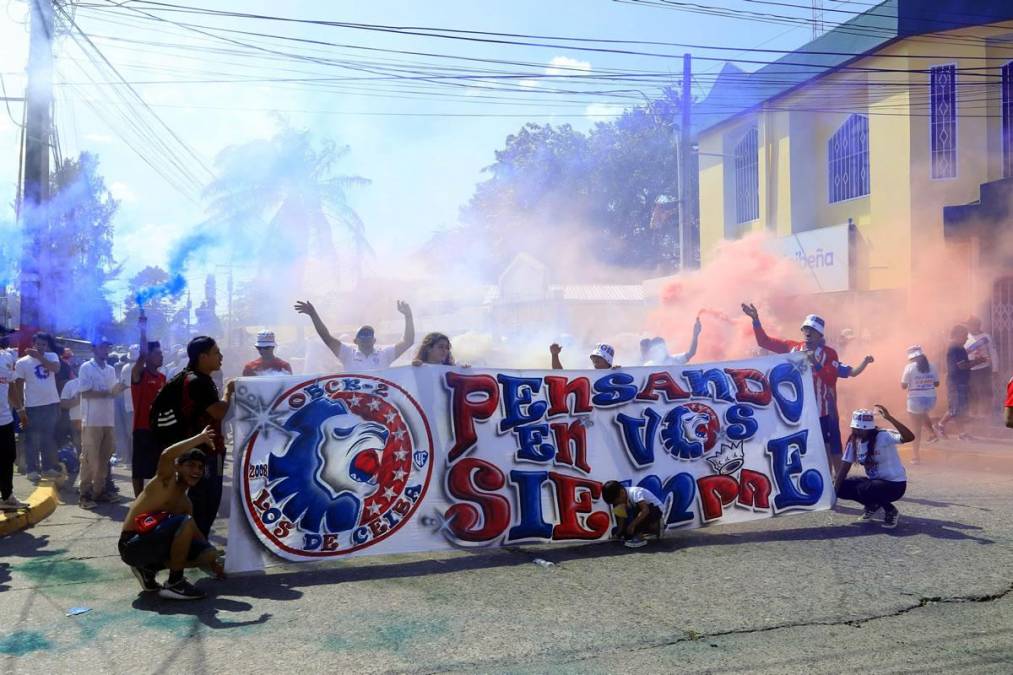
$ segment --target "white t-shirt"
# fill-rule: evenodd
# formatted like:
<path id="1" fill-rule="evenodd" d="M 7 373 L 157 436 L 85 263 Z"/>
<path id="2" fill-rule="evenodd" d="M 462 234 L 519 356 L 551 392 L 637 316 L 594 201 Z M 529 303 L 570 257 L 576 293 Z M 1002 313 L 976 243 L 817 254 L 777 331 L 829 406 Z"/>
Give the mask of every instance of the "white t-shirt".
<path id="1" fill-rule="evenodd" d="M 119 395 L 124 399 L 125 409 L 128 414 L 133 412 L 133 405 L 132 396 L 130 388 L 132 383 L 131 379 L 132 373 L 133 363 L 129 363 L 123 367 L 119 375 L 119 382 L 127 388 Z"/>
<path id="2" fill-rule="evenodd" d="M 6 350 L 0 350 L 0 425 L 6 425 L 13 422 L 13 416 L 9 401 L 9 386 L 16 380 L 15 367 L 17 356 Z"/>
<path id="3" fill-rule="evenodd" d="M 80 387 L 80 382 L 79 378 L 75 378 L 66 383 L 61 393 L 61 400 L 72 400 L 78 396 Z M 70 421 L 81 421 L 82 417 L 80 399 L 78 403 L 68 409 Z"/>
<path id="4" fill-rule="evenodd" d="M 687 353 L 679 353 L 681 354 L 667 355 L 660 359 L 647 361 L 644 365 L 647 366 L 677 366 L 686 365 L 689 361 Z"/>
<path id="5" fill-rule="evenodd" d="M 916 362 L 911 361 L 906 365 L 900 382 L 907 385 L 908 399 L 917 398 L 936 399 L 936 383 L 939 382 L 939 377 L 933 366 L 929 363 L 929 370 L 925 372 L 920 371 Z"/>
<path id="6" fill-rule="evenodd" d="M 80 392 L 110 392 L 117 383 L 117 377 L 115 369 L 107 364 L 99 364 L 92 358 L 80 366 L 78 379 Z M 88 427 L 115 427 L 115 406 L 113 397 L 91 398 L 82 397 L 81 405 L 82 409 L 82 425 Z"/>
<path id="7" fill-rule="evenodd" d="M 867 465 L 864 463 L 868 450 L 868 442 L 858 442 L 857 455 L 854 444 L 849 444 L 845 450 L 843 458 L 845 462 L 862 464 L 868 478 L 896 482 L 906 482 L 906 472 L 898 455 L 897 444 L 901 439 L 899 432 L 880 429 L 877 436 L 873 462 Z"/>
<path id="8" fill-rule="evenodd" d="M 27 355 L 17 360 L 15 367 L 16 378 L 24 380 L 24 403 L 27 408 L 54 404 L 60 401 L 56 385 L 54 373 L 46 369 L 38 359 Z M 42 355 L 48 362 L 58 362 L 58 356 L 52 352 L 47 352 Z"/>
<path id="9" fill-rule="evenodd" d="M 341 342 L 338 356 L 344 370 L 351 372 L 364 372 L 382 369 L 389 367 L 397 357 L 395 346 L 388 346 L 375 350 L 367 356 L 357 348 Z"/>
<path id="10" fill-rule="evenodd" d="M 648 489 L 641 487 L 627 487 L 627 502 L 630 509 L 630 517 L 635 516 L 635 510 L 638 503 L 645 501 L 650 504 L 655 506 L 663 510 L 663 505 L 657 497 Z"/>

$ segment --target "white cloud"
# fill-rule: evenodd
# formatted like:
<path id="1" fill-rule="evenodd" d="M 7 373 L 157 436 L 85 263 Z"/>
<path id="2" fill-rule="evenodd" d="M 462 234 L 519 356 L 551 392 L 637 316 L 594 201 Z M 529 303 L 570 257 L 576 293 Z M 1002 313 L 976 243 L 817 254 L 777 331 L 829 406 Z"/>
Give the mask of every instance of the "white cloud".
<path id="1" fill-rule="evenodd" d="M 605 121 L 604 118 L 611 117 L 616 117 L 622 114 L 625 110 L 625 106 L 621 104 L 611 103 L 592 103 L 585 108 L 585 116 L 593 118 L 597 121 Z"/>
<path id="2" fill-rule="evenodd" d="M 135 194 L 128 184 L 121 181 L 112 181 L 108 187 L 109 191 L 115 199 L 124 202 L 131 202 L 136 201 L 136 196 Z"/>
<path id="3" fill-rule="evenodd" d="M 108 144 L 113 142 L 114 138 L 110 135 L 97 133 L 88 133 L 84 135 L 84 139 L 91 142 L 99 144 Z"/>
<path id="4" fill-rule="evenodd" d="M 550 62 L 544 73 L 551 76 L 566 75 L 577 75 L 581 72 L 588 73 L 592 71 L 592 67 L 590 62 L 582 61 L 568 57 L 562 56 L 556 56 Z"/>

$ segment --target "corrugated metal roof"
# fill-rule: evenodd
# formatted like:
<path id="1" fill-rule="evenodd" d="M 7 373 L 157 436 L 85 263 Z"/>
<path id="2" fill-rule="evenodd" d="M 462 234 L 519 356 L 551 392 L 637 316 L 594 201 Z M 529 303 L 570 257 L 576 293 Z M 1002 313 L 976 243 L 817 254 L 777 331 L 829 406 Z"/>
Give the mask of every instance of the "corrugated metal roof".
<path id="1" fill-rule="evenodd" d="M 562 299 L 568 301 L 642 302 L 645 298 L 644 286 L 639 285 L 568 285 L 552 288 L 561 290 Z"/>

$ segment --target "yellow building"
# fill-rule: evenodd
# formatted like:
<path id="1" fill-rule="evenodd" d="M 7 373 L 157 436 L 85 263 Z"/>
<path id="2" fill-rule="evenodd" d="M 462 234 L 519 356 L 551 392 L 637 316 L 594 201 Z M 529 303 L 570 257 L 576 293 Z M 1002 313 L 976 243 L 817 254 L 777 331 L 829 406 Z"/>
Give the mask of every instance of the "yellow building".
<path id="1" fill-rule="evenodd" d="M 887 0 L 753 74 L 726 65 L 707 98 L 695 107 L 699 154 L 700 257 L 706 264 L 721 241 L 759 230 L 784 239 L 787 251 L 808 263 L 825 292 L 882 292 L 906 301 L 910 280 L 921 273 L 919 253 L 944 242 L 962 253 L 964 264 L 946 272 L 976 298 L 988 295 L 975 271 L 1012 230 L 996 195 L 993 209 L 978 194 L 1008 194 L 1000 189 L 1013 175 L 1013 0 Z M 1013 304 L 980 308 L 997 339 L 1005 342 L 1004 366 L 1013 363 Z M 829 259 L 848 266 L 831 277 L 818 270 L 828 250 L 837 254 Z M 992 303 L 1013 303 L 1013 279 L 1001 294 Z M 1008 259 L 992 260 L 992 264 L 1011 266 Z"/>

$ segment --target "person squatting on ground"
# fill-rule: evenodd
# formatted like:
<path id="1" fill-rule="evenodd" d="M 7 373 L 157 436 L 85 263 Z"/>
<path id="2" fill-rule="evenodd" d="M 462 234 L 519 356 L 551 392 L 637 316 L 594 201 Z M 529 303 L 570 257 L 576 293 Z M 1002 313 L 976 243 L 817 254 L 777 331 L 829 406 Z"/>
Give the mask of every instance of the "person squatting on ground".
<path id="1" fill-rule="evenodd" d="M 221 553 L 210 545 L 195 523 L 192 504 L 186 493 L 203 479 L 206 456 L 198 447 L 212 445 L 216 439 L 214 430 L 208 425 L 201 433 L 170 446 L 160 455 L 154 480 L 150 481 L 130 507 L 125 519 L 118 544 L 119 556 L 129 566 L 145 592 L 159 591 L 160 597 L 177 600 L 201 599 L 206 595 L 191 585 L 183 575 L 186 567 L 201 567 L 220 579 L 224 577 L 224 569 L 220 561 Z M 169 569 L 169 577 L 164 587 L 157 584 L 156 575 L 160 569 Z"/>
<path id="2" fill-rule="evenodd" d="M 827 345 L 824 338 L 826 322 L 817 315 L 808 315 L 800 328 L 804 340 L 788 340 L 769 337 L 763 329 L 755 305 L 742 303 L 741 307 L 744 314 L 751 318 L 755 337 L 759 347 L 774 353 L 806 352 L 812 365 L 816 397 L 819 405 L 821 430 L 833 469 L 840 465 L 842 446 L 838 413 L 836 385 L 838 378 L 858 377 L 874 359 L 868 354 L 859 365 L 853 367 L 842 364 L 835 350 Z"/>
<path id="3" fill-rule="evenodd" d="M 994 413 L 995 390 L 999 364 L 998 353 L 992 336 L 983 331 L 980 319 L 972 316 L 967 322 L 968 335 L 964 344 L 969 359 L 977 363 L 969 370 L 969 412 L 971 417 L 991 423 Z"/>
<path id="4" fill-rule="evenodd" d="M 5 334 L 0 340 L 0 510 L 14 510 L 26 508 L 27 504 L 17 499 L 13 493 L 13 478 L 16 459 L 15 424 L 12 410 L 21 406 L 14 385 L 16 379 L 15 370 L 16 356 L 8 350 L 8 340 Z"/>
<path id="5" fill-rule="evenodd" d="M 702 326 L 701 320 L 698 316 L 694 322 L 691 344 L 686 352 L 677 354 L 669 354 L 665 340 L 660 337 L 655 337 L 645 341 L 641 341 L 641 352 L 644 366 L 675 366 L 687 364 L 696 354 Z"/>
<path id="6" fill-rule="evenodd" d="M 612 532 L 613 538 L 623 539 L 626 547 L 637 548 L 647 545 L 643 535 L 661 536 L 663 504 L 655 495 L 645 488 L 639 487 L 625 487 L 617 481 L 609 480 L 602 487 L 602 499 L 611 506 L 616 520 L 616 526 Z"/>
<path id="7" fill-rule="evenodd" d="M 309 316 L 319 337 L 341 363 L 346 372 L 367 372 L 387 368 L 413 345 L 415 337 L 413 316 L 410 306 L 404 301 L 397 301 L 397 309 L 404 317 L 404 332 L 401 342 L 375 350 L 375 332 L 372 326 L 364 325 L 356 332 L 354 348 L 333 337 L 310 301 L 297 301 L 294 307 L 297 312 Z"/>
<path id="8" fill-rule="evenodd" d="M 213 442 L 205 443 L 204 450 L 208 455 L 203 478 L 189 489 L 188 496 L 193 505 L 193 519 L 203 536 L 207 539 L 220 507 L 223 485 L 223 469 L 226 450 L 221 430 L 221 422 L 227 413 L 233 396 L 235 380 L 226 383 L 224 400 L 220 399 L 219 391 L 210 375 L 221 369 L 223 359 L 219 346 L 210 336 L 199 336 L 192 339 L 187 346 L 188 363 L 185 369 L 166 383 L 151 405 L 151 425 L 161 449 L 193 435 L 206 426 L 211 426 L 214 432 Z"/>
<path id="9" fill-rule="evenodd" d="M 938 375 L 919 345 L 913 345 L 907 349 L 908 362 L 901 376 L 901 388 L 907 390 L 907 411 L 913 418 L 915 439 L 912 447 L 914 456 L 912 463 L 916 464 L 920 462 L 920 446 L 922 430 L 927 429 L 933 434 L 928 443 L 937 442 L 938 436 L 934 433 L 935 425 L 929 414 L 936 404 L 936 390 L 940 383 Z"/>
<path id="10" fill-rule="evenodd" d="M 166 377 L 160 370 L 163 364 L 163 353 L 159 342 L 147 340 L 147 319 L 143 314 L 139 317 L 138 324 L 140 338 L 138 358 L 130 369 L 130 393 L 134 412 L 132 430 L 133 454 L 131 469 L 132 484 L 135 498 L 141 494 L 145 481 L 153 478 L 156 472 L 160 453 L 160 449 L 150 426 L 151 407 L 158 393 L 166 382 Z"/>
<path id="11" fill-rule="evenodd" d="M 836 475 L 835 490 L 838 498 L 859 502 L 865 507 L 859 522 L 871 522 L 881 507 L 884 511 L 884 528 L 895 528 L 898 522 L 899 512 L 893 504 L 905 494 L 907 483 L 906 472 L 900 459 L 897 447 L 898 443 L 908 443 L 915 439 L 913 432 L 891 415 L 883 405 L 875 405 L 876 411 L 895 427 L 896 432 L 876 427 L 874 412 L 863 408 L 853 412 L 850 433 L 842 464 Z M 863 466 L 867 477 L 848 478 L 848 474 L 855 461 Z"/>
<path id="12" fill-rule="evenodd" d="M 271 331 L 265 329 L 258 332 L 254 346 L 260 357 L 244 365 L 242 376 L 265 376 L 292 375 L 292 369 L 290 364 L 274 355 L 277 345 L 275 334 Z"/>
<path id="13" fill-rule="evenodd" d="M 125 389 L 119 382 L 114 368 L 107 363 L 110 342 L 100 338 L 93 345 L 93 358 L 81 365 L 78 377 L 78 388 L 81 399 L 82 429 L 82 442 L 79 507 L 86 509 L 94 508 L 96 502 L 115 501 L 106 488 L 109 469 L 109 461 L 115 450 L 115 398 Z"/>
<path id="14" fill-rule="evenodd" d="M 49 335 L 41 332 L 35 334 L 31 348 L 26 350 L 25 356 L 17 360 L 15 367 L 19 422 L 24 434 L 24 448 L 26 468 L 30 480 L 36 483 L 41 477 L 54 478 L 62 475 L 57 466 L 58 459 L 57 452 L 56 433 L 59 414 L 59 397 L 55 376 L 61 369 L 60 361 L 56 353 L 49 351 Z M 42 473 L 40 477 L 40 455 Z"/>
<path id="15" fill-rule="evenodd" d="M 613 346 L 603 343 L 597 343 L 590 354 L 589 358 L 594 369 L 606 369 L 619 368 L 622 366 L 613 365 L 614 356 L 615 352 Z M 559 357 L 562 348 L 558 343 L 554 343 L 550 346 L 551 362 L 552 369 L 561 370 L 564 368 Z"/>
<path id="16" fill-rule="evenodd" d="M 964 427 L 970 408 L 970 370 L 981 363 L 980 358 L 971 360 L 964 346 L 968 335 L 967 329 L 963 324 L 952 327 L 950 336 L 951 340 L 946 353 L 948 410 L 935 429 L 937 433 L 944 438 L 948 437 L 948 430 L 955 429 L 960 440 L 972 440 L 965 432 Z"/>

